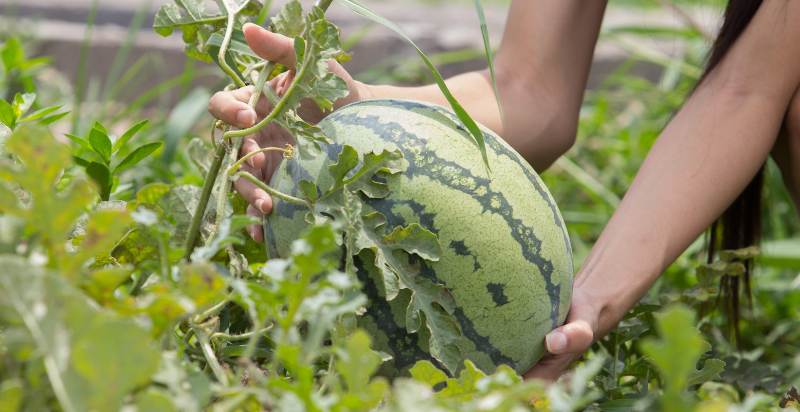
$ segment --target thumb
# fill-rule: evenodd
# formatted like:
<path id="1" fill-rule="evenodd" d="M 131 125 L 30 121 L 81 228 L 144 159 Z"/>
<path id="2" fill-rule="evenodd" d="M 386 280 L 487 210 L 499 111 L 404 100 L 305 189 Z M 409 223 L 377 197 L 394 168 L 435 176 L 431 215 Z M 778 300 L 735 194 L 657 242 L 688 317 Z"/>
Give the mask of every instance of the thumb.
<path id="1" fill-rule="evenodd" d="M 548 352 L 555 355 L 571 353 L 580 354 L 587 350 L 591 345 L 594 338 L 594 334 L 592 325 L 595 323 L 590 316 L 580 316 L 582 314 L 573 310 L 567 320 L 566 324 L 550 332 L 545 338 L 545 344 Z"/>
<path id="2" fill-rule="evenodd" d="M 246 23 L 243 27 L 244 36 L 250 48 L 259 56 L 269 61 L 281 64 L 292 69 L 294 68 L 296 63 L 295 59 L 294 44 L 292 39 L 283 35 L 271 32 L 262 27 L 252 23 Z"/>

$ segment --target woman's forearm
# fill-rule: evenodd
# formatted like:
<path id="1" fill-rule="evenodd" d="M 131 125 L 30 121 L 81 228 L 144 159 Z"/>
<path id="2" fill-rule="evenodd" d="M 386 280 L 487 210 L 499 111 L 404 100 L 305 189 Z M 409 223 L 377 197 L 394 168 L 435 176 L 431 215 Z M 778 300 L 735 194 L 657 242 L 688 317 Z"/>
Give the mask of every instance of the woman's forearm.
<path id="1" fill-rule="evenodd" d="M 498 107 L 489 75 L 487 70 L 466 73 L 447 80 L 447 84 L 455 96 L 473 118 L 491 129 L 501 136 L 527 159 L 538 170 L 544 170 L 571 146 L 575 138 L 579 111 L 590 68 L 591 61 L 606 4 L 606 0 L 514 0 L 510 7 L 503 38 L 495 58 L 498 91 L 502 114 Z M 447 101 L 435 85 L 415 87 L 375 86 L 361 85 L 364 98 L 407 98 L 445 105 Z"/>
<path id="2" fill-rule="evenodd" d="M 751 24 L 721 63 L 703 82 L 664 131 L 652 149 L 620 206 L 608 224 L 577 277 L 576 285 L 601 307 L 597 336 L 603 335 L 637 302 L 664 269 L 682 253 L 734 200 L 764 163 L 778 135 L 787 107 L 800 80 L 800 49 L 794 40 L 800 35 L 800 3 L 766 0 Z"/>
<path id="3" fill-rule="evenodd" d="M 656 143 L 622 202 L 595 245 L 577 277 L 576 286 L 593 294 L 595 302 L 603 302 L 599 320 L 599 329 L 604 333 L 614 326 L 628 309 L 636 303 L 668 265 L 678 257 L 724 210 L 750 181 L 767 157 L 777 135 L 781 119 L 779 103 L 757 96 L 737 96 L 724 92 L 716 93 L 698 92 L 674 119 Z"/>
<path id="4" fill-rule="evenodd" d="M 476 121 L 497 132 L 502 130 L 502 123 L 491 83 L 486 71 L 476 71 L 458 75 L 446 80 L 446 84 L 456 98 Z M 435 84 L 416 87 L 408 87 L 385 85 L 363 85 L 367 91 L 364 95 L 371 99 L 384 98 L 400 98 L 423 101 L 444 106 L 448 105 L 447 100 Z"/>
<path id="5" fill-rule="evenodd" d="M 795 93 L 786 115 L 781 133 L 771 154 L 782 174 L 784 184 L 793 200 L 797 211 L 800 212 L 800 88 Z"/>

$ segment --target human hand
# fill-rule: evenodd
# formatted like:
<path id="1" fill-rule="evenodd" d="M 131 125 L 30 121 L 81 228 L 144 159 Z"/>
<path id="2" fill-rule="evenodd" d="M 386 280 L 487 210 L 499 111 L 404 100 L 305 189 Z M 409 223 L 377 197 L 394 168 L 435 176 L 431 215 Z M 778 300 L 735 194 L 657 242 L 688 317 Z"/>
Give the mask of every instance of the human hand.
<path id="1" fill-rule="evenodd" d="M 269 86 L 280 96 L 284 94 L 294 77 L 295 59 L 293 39 L 267 30 L 254 24 L 245 24 L 243 30 L 247 43 L 256 54 L 269 61 L 282 64 L 290 69 L 270 81 Z M 215 117 L 230 125 L 241 128 L 251 127 L 270 112 L 272 105 L 262 96 L 253 110 L 248 103 L 253 92 L 253 86 L 248 86 L 232 91 L 221 91 L 213 95 L 209 102 L 209 112 Z M 287 131 L 274 124 L 269 124 L 254 135 L 245 136 L 239 155 L 242 156 L 265 147 L 281 147 L 288 143 L 293 143 L 293 138 Z M 244 179 L 239 179 L 234 184 L 235 188 L 248 203 L 247 215 L 259 217 L 270 213 L 272 209 L 272 200 L 266 192 Z M 267 182 L 282 160 L 280 152 L 257 153 L 240 168 Z M 330 71 L 345 81 L 350 92 L 348 96 L 335 102 L 335 107 L 362 100 L 367 92 L 366 86 L 354 80 L 338 62 L 332 60 L 328 62 Z M 317 123 L 326 115 L 312 100 L 306 100 L 301 103 L 298 113 L 308 123 Z M 248 226 L 248 232 L 255 241 L 263 241 L 263 235 L 258 225 Z"/>
<path id="2" fill-rule="evenodd" d="M 548 381 L 554 381 L 577 359 L 591 346 L 597 333 L 600 313 L 599 307 L 591 302 L 589 295 L 576 286 L 573 292 L 569 314 L 564 325 L 553 330 L 545 338 L 546 355 L 523 376 L 527 379 L 542 379 Z"/>

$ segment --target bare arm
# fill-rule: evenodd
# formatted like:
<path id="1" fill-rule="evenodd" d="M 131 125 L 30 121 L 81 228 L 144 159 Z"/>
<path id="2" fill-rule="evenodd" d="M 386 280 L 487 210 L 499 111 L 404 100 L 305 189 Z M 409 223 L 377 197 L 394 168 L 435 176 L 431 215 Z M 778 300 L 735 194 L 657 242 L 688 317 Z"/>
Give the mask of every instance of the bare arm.
<path id="1" fill-rule="evenodd" d="M 467 73 L 448 80 L 448 85 L 461 103 L 472 116 L 494 130 L 525 156 L 539 170 L 544 170 L 573 144 L 577 126 L 578 114 L 605 5 L 607 0 L 512 0 L 504 37 L 496 58 L 498 87 L 504 115 L 501 119 L 486 71 Z M 340 64 L 330 61 L 330 69 L 347 83 L 350 94 L 336 103 L 336 107 L 356 101 L 372 98 L 405 98 L 426 101 L 444 105 L 446 101 L 435 85 L 419 87 L 370 86 L 354 80 Z M 254 113 L 247 104 L 252 88 L 244 88 L 235 91 L 219 92 L 209 101 L 209 110 L 215 117 L 238 127 L 249 127 L 270 110 L 269 104 L 262 98 Z M 291 39 L 248 23 L 243 29 L 249 46 L 261 57 L 294 68 L 293 43 Z M 236 184 L 236 188 L 249 204 L 247 213 L 257 217 L 271 212 L 272 202 L 267 193 L 241 178 Z M 257 151 L 260 147 L 282 145 L 292 138 L 276 126 L 244 139 L 241 155 Z M 250 159 L 243 169 L 265 180 L 270 178 L 281 157 L 259 153 Z M 325 115 L 312 103 L 302 105 L 300 115 L 309 122 L 319 122 Z M 287 71 L 269 84 L 279 92 L 291 82 L 291 73 Z M 261 235 L 256 225 L 248 228 L 254 239 L 261 240 Z"/>
<path id="2" fill-rule="evenodd" d="M 772 151 L 772 156 L 781 170 L 784 182 L 794 202 L 796 210 L 800 213 L 800 88 L 795 93 L 793 100 L 786 115 L 781 133 Z"/>
<path id="3" fill-rule="evenodd" d="M 487 70 L 462 74 L 447 80 L 448 86 L 465 109 L 478 121 L 495 131 L 519 151 L 538 170 L 544 170 L 571 146 L 575 138 L 579 111 L 606 3 L 606 0 L 514 0 L 511 5 L 502 42 L 495 59 L 498 87 L 503 113 L 502 119 L 498 110 Z M 365 86 L 362 95 L 366 98 L 407 98 L 447 105 L 447 101 L 435 85 L 418 87 Z"/>
<path id="4" fill-rule="evenodd" d="M 765 0 L 750 25 L 720 64 L 699 87 L 664 131 L 648 156 L 628 192 L 587 259 L 576 279 L 575 295 L 568 323 L 548 336 L 548 346 L 559 355 L 550 358 L 531 372 L 530 376 L 553 377 L 590 344 L 593 338 L 606 334 L 641 297 L 666 267 L 704 230 L 713 222 L 744 188 L 765 161 L 775 142 L 790 100 L 800 81 L 800 3 L 786 0 Z"/>

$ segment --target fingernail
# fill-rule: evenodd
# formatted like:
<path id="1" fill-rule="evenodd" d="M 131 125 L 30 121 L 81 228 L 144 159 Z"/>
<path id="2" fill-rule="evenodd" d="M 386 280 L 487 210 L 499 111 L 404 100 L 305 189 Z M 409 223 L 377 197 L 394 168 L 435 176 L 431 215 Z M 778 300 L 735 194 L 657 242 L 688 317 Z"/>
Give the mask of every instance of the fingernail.
<path id="1" fill-rule="evenodd" d="M 554 331 L 546 336 L 546 341 L 547 349 L 550 353 L 554 354 L 558 354 L 563 351 L 566 347 L 567 343 L 566 339 L 566 335 L 558 331 Z"/>
<path id="2" fill-rule="evenodd" d="M 237 123 L 241 126 L 248 127 L 254 123 L 255 119 L 254 113 L 249 109 L 243 109 L 238 112 L 236 116 Z"/>
<path id="3" fill-rule="evenodd" d="M 253 157 L 249 157 L 246 162 L 250 167 L 255 168 L 255 164 L 254 159 Z"/>
<path id="4" fill-rule="evenodd" d="M 255 228 L 251 226 L 251 227 L 248 228 L 248 231 L 251 238 L 254 239 L 256 238 L 256 228 Z"/>
<path id="5" fill-rule="evenodd" d="M 266 201 L 263 199 L 256 199 L 255 204 L 256 208 L 263 214 L 267 214 L 268 213 Z"/>

